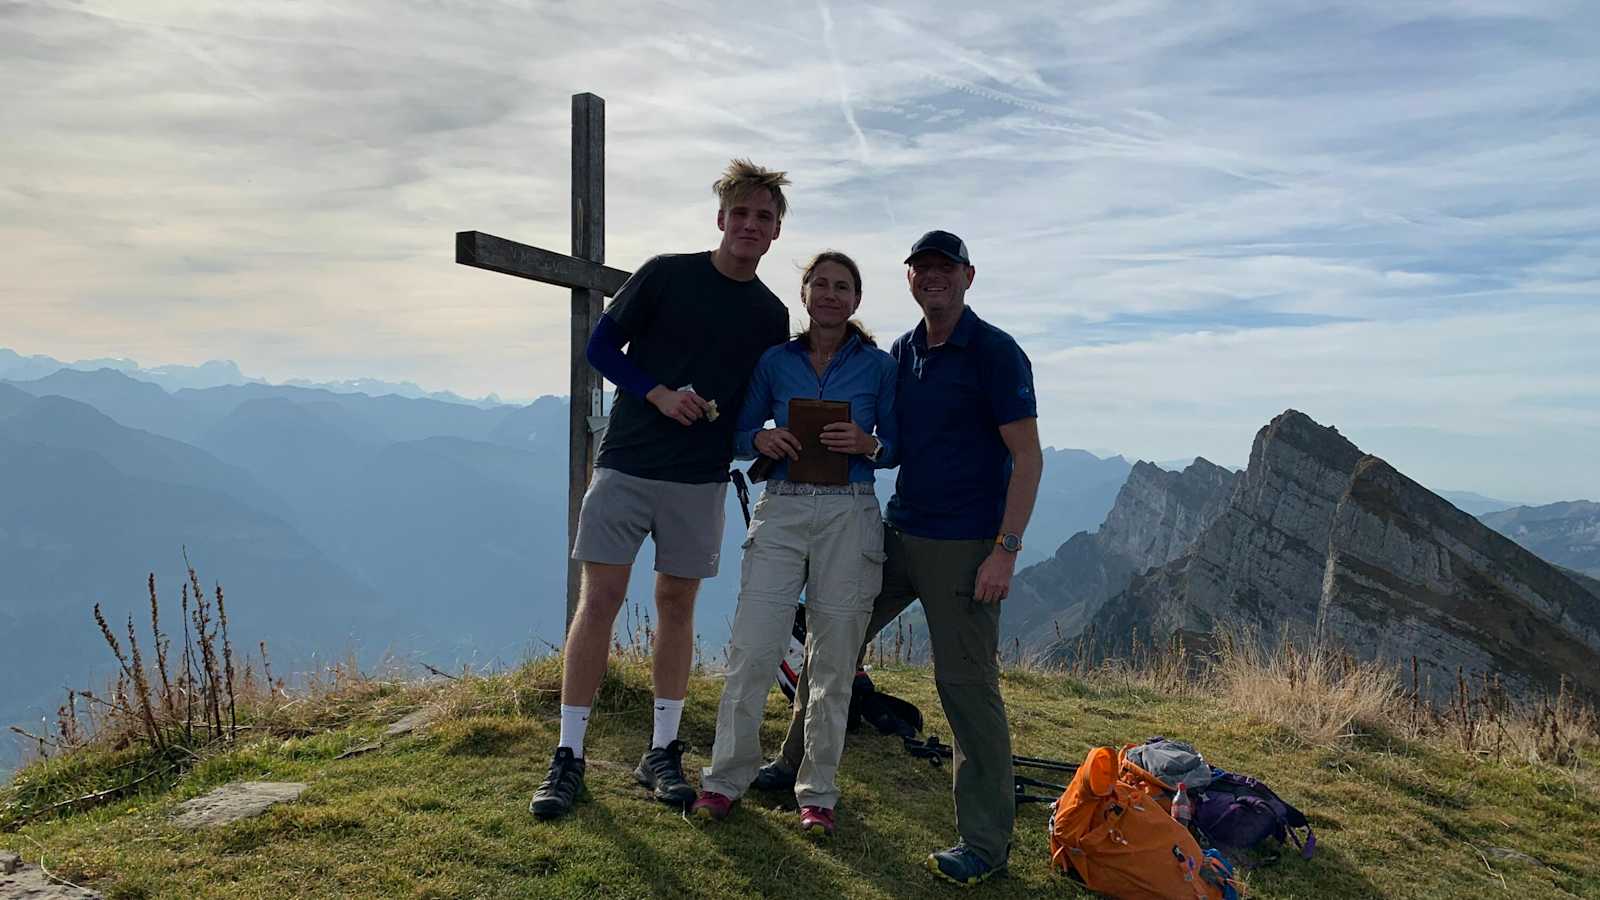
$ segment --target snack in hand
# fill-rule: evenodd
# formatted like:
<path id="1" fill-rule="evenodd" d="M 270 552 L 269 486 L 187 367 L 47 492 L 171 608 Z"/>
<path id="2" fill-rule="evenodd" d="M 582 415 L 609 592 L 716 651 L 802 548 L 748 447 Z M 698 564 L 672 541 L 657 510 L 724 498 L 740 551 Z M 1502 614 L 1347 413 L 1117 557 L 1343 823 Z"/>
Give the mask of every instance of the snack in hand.
<path id="1" fill-rule="evenodd" d="M 706 421 L 713 422 L 720 416 L 716 399 L 707 399 L 708 408 L 705 415 Z M 691 393 L 697 393 L 692 384 L 686 384 L 680 390 Z"/>

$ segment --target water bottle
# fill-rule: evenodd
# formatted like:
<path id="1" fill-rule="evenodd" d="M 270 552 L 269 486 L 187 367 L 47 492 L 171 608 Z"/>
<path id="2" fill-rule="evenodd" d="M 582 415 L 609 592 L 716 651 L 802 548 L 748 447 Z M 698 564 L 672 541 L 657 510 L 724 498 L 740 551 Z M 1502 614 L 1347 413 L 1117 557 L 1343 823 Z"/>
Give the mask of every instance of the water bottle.
<path id="1" fill-rule="evenodd" d="M 1192 804 L 1184 783 L 1180 783 L 1171 805 L 1171 816 L 1187 829 L 1189 827 L 1192 817 Z"/>

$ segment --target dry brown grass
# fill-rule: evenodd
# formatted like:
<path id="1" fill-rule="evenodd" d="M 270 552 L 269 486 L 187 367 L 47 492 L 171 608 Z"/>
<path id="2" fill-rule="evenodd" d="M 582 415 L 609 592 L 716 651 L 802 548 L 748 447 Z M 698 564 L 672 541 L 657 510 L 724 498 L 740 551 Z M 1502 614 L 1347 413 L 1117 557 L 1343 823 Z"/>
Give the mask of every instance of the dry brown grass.
<path id="1" fill-rule="evenodd" d="M 1360 662 L 1347 654 L 1319 646 L 1303 647 L 1286 638 L 1268 650 L 1261 640 L 1221 640 L 1210 673 L 1212 683 L 1228 705 L 1253 721 L 1275 725 L 1311 744 L 1328 745 L 1372 730 L 1389 728 L 1395 706 L 1402 693 L 1397 675 L 1391 667 L 1375 661 Z"/>
<path id="2" fill-rule="evenodd" d="M 39 734 L 12 725 L 10 730 L 26 738 L 28 755 L 40 765 L 24 767 L 0 813 L 0 831 L 49 815 L 85 809 L 112 801 L 130 791 L 175 779 L 210 757 L 234 747 L 240 740 L 265 736 L 303 737 L 404 710 L 432 688 L 413 681 L 388 680 L 363 672 L 352 657 L 317 667 L 289 682 L 274 676 L 266 642 L 258 643 L 259 656 L 235 656 L 221 584 L 208 597 L 192 565 L 181 588 L 182 643 L 173 654 L 172 637 L 162 629 L 161 604 L 154 575 L 147 577 L 150 617 L 147 655 L 131 615 L 120 636 L 96 606 L 92 617 L 118 666 L 116 679 L 103 690 L 70 689 L 51 729 Z M 70 774 L 90 758 L 116 758 L 115 778 L 79 778 Z"/>
<path id="3" fill-rule="evenodd" d="M 1556 693 L 1515 694 L 1505 688 L 1499 675 L 1469 675 L 1458 669 L 1453 690 L 1446 701 L 1431 700 L 1432 688 L 1418 678 L 1416 658 L 1411 661 L 1411 683 L 1389 714 L 1397 730 L 1411 739 L 1434 739 L 1469 755 L 1571 767 L 1582 763 L 1585 751 L 1600 751 L 1600 716 L 1593 705 L 1570 690 L 1564 677 Z"/>
<path id="4" fill-rule="evenodd" d="M 1003 660 L 1015 669 L 1063 674 L 1102 688 L 1148 691 L 1177 697 L 1216 696 L 1253 722 L 1275 727 L 1285 736 L 1308 745 L 1325 746 L 1372 734 L 1392 735 L 1480 758 L 1575 767 L 1600 754 L 1600 716 L 1592 703 L 1563 685 L 1553 693 L 1512 694 L 1498 675 L 1457 673 L 1453 690 L 1445 695 L 1416 675 L 1417 661 L 1412 659 L 1409 682 L 1399 667 L 1385 661 L 1361 661 L 1344 649 L 1298 641 L 1285 632 L 1271 642 L 1254 633 L 1216 632 L 1205 639 L 1205 651 L 1192 650 L 1179 635 L 1160 645 L 1131 636 L 1120 653 L 1106 655 L 1091 632 L 1051 657 L 1029 657 L 1016 648 Z"/>

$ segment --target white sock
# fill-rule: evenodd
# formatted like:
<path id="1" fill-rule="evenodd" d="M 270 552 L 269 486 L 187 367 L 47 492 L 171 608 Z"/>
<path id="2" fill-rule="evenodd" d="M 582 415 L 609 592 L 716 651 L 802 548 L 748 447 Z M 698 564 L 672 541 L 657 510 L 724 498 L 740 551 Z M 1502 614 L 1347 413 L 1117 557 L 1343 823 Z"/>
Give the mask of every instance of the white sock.
<path id="1" fill-rule="evenodd" d="M 680 722 L 685 701 L 683 699 L 673 700 L 657 697 L 654 701 L 654 730 L 651 749 L 665 747 L 677 738 Z"/>
<path id="2" fill-rule="evenodd" d="M 560 708 L 560 735 L 557 747 L 566 747 L 571 749 L 575 757 L 580 759 L 584 757 L 584 741 L 591 707 L 568 706 L 563 704 Z"/>

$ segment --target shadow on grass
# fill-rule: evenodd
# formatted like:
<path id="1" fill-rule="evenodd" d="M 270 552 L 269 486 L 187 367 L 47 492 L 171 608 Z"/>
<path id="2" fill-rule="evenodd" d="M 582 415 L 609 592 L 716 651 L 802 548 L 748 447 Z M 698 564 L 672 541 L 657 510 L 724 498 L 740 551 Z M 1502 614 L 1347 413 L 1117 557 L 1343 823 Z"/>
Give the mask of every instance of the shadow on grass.
<path id="1" fill-rule="evenodd" d="M 628 860 L 650 887 L 652 897 L 683 897 L 696 895 L 698 891 L 694 882 L 695 872 L 665 857 L 651 843 L 657 839 L 638 826 L 634 818 L 627 816 L 618 817 L 602 803 L 593 803 L 587 813 L 593 821 L 603 825 L 604 836 L 616 845 L 619 858 Z"/>
<path id="2" fill-rule="evenodd" d="M 1249 887 L 1256 891 L 1270 891 L 1272 895 L 1292 897 L 1383 897 L 1387 892 L 1359 870 L 1351 859 L 1339 848 L 1319 844 L 1314 858 L 1308 861 L 1299 858 L 1292 847 L 1286 847 L 1280 861 L 1240 872 Z"/>
<path id="3" fill-rule="evenodd" d="M 512 750 L 532 736 L 534 731 L 519 722 L 488 721 L 472 721 L 459 735 L 453 736 L 443 748 L 443 753 L 448 756 L 488 757 L 510 755 Z"/>
<path id="4" fill-rule="evenodd" d="M 792 794 L 753 792 L 742 800 L 730 821 L 705 831 L 724 859 L 759 894 L 791 897 L 838 896 L 840 883 L 898 900 L 918 900 L 966 893 L 935 878 L 922 867 L 926 853 L 955 840 L 949 765 L 934 767 L 905 755 L 899 741 L 866 731 L 849 734 L 840 772 L 845 795 L 839 810 L 839 833 L 832 839 L 814 844 L 794 828 Z M 1337 824 L 1308 811 L 1319 831 L 1332 841 L 1319 847 L 1314 860 L 1303 860 L 1288 846 L 1278 862 L 1252 869 L 1246 876 L 1266 896 L 1375 898 L 1394 889 L 1374 879 L 1372 861 L 1336 844 Z M 1091 896 L 1064 876 L 1052 876 L 1044 844 L 1044 817 L 1019 810 L 1013 841 L 1012 874 L 984 887 L 993 897 L 1032 896 L 1045 889 L 1055 896 Z M 1143 692 L 1131 689 L 1071 692 L 1092 699 L 1085 716 L 1041 730 L 1091 744 L 1106 743 L 1097 732 L 1121 730 L 1145 717 L 1115 701 Z M 929 729 L 947 733 L 934 704 L 911 689 L 908 693 L 931 713 Z M 1374 742 L 1393 742 L 1393 734 L 1373 736 Z"/>
<path id="5" fill-rule="evenodd" d="M 818 852 L 833 855 L 834 839 L 811 839 L 798 831 L 798 819 L 788 810 L 783 811 L 781 824 L 754 808 L 744 808 L 748 802 L 743 800 L 726 822 L 702 825 L 702 832 L 720 852 L 716 864 L 731 865 L 759 896 L 818 897 L 838 897 L 847 894 L 851 885 L 864 878 L 879 888 L 902 887 L 902 878 L 890 883 L 860 871 L 848 860 L 839 860 L 850 872 L 845 878 L 815 857 Z M 896 891 L 895 896 L 912 896 Z"/>

